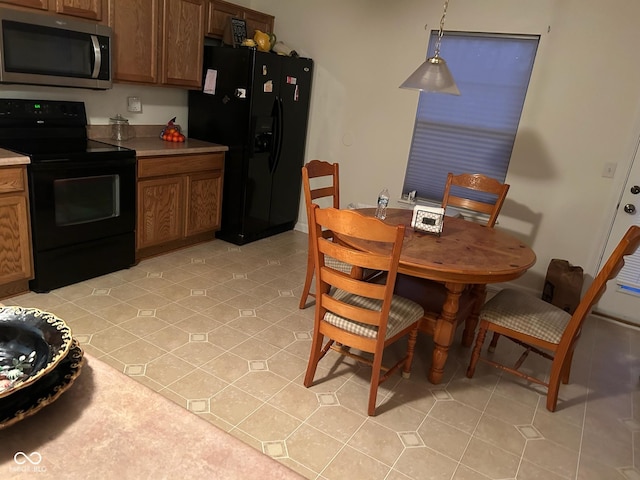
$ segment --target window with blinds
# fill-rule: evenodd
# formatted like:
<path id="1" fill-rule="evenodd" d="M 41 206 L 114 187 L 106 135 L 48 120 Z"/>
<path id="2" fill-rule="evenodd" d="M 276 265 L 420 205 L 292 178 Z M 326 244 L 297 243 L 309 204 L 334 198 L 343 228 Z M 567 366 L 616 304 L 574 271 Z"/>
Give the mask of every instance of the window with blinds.
<path id="1" fill-rule="evenodd" d="M 635 254 L 625 257 L 625 264 L 617 277 L 616 282 L 620 291 L 640 296 L 640 249 Z"/>
<path id="2" fill-rule="evenodd" d="M 447 173 L 482 173 L 504 183 L 540 36 L 444 32 L 440 55 L 445 58 L 461 93 L 457 96 L 421 91 L 403 189 L 405 194 L 415 189 L 417 198 L 441 202 Z M 433 30 L 427 57 L 432 56 L 438 33 Z M 496 199 L 477 193 L 475 199 L 491 202 Z"/>

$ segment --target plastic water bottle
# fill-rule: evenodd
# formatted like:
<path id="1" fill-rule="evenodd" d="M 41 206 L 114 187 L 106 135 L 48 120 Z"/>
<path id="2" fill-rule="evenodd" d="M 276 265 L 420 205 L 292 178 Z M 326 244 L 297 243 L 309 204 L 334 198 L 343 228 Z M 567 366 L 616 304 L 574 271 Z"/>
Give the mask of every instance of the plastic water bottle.
<path id="1" fill-rule="evenodd" d="M 380 193 L 378 197 L 377 208 L 375 216 L 379 219 L 384 220 L 386 216 L 387 207 L 389 202 L 389 193 L 387 188 L 384 188 Z"/>

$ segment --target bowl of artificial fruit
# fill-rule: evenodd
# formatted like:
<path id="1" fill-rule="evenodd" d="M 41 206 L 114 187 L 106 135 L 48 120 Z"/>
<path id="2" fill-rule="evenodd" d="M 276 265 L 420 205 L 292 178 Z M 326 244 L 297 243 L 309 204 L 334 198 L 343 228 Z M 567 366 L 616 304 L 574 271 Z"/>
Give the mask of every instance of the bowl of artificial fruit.
<path id="1" fill-rule="evenodd" d="M 172 142 L 184 142 L 186 138 L 181 132 L 180 126 L 174 123 L 177 117 L 173 117 L 162 130 L 160 134 L 160 138 L 165 141 Z"/>

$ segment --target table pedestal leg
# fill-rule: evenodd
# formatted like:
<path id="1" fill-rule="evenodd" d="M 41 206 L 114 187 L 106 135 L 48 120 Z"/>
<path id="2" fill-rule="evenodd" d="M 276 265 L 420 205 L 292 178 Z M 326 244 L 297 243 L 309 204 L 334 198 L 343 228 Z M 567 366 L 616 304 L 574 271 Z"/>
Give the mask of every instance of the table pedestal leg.
<path id="1" fill-rule="evenodd" d="M 462 343 L 463 346 L 468 348 L 472 345 L 476 330 L 479 318 L 479 314 L 486 300 L 486 285 L 482 284 L 477 284 L 472 286 L 474 301 L 474 305 L 471 313 L 467 318 L 465 322 L 465 328 L 463 332 Z"/>
<path id="2" fill-rule="evenodd" d="M 449 348 L 453 341 L 456 327 L 456 318 L 459 307 L 459 298 L 466 285 L 446 282 L 445 286 L 447 290 L 447 295 L 440 314 L 436 322 L 434 334 L 434 349 L 431 369 L 428 376 L 429 381 L 434 384 L 441 383 Z"/>

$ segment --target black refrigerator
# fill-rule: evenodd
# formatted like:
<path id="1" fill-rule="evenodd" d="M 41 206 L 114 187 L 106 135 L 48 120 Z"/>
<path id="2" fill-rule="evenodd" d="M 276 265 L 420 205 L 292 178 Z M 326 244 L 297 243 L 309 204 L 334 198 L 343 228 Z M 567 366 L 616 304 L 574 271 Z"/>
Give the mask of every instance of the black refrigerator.
<path id="1" fill-rule="evenodd" d="M 204 54 L 203 91 L 189 91 L 188 133 L 190 137 L 229 146 L 225 162 L 221 227 L 216 237 L 240 245 L 292 229 L 297 221 L 301 190 L 301 169 L 304 159 L 313 68 L 313 60 L 306 58 L 296 58 L 258 51 L 253 48 L 241 47 L 205 46 Z"/>

